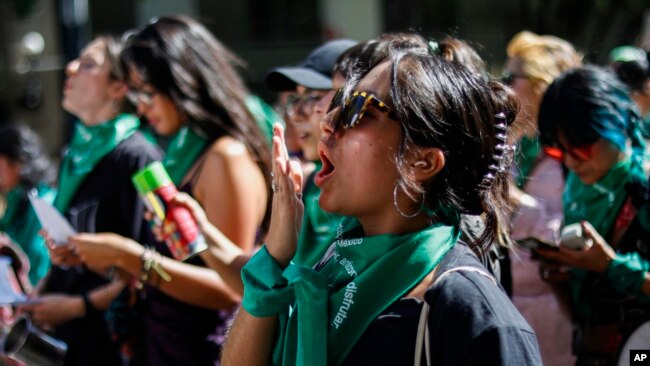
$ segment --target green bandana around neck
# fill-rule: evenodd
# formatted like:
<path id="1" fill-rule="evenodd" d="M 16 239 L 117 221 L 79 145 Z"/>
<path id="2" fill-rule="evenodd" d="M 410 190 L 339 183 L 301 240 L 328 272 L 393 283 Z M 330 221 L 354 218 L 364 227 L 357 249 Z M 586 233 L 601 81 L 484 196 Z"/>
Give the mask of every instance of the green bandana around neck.
<path id="1" fill-rule="evenodd" d="M 563 196 L 564 214 L 564 226 L 584 220 L 589 222 L 603 237 L 607 236 L 618 214 L 621 207 L 627 196 L 625 185 L 633 179 L 631 175 L 631 160 L 627 158 L 615 164 L 603 178 L 594 184 L 588 185 L 583 184 L 579 177 L 571 171 L 568 175 Z"/>
<path id="2" fill-rule="evenodd" d="M 177 134 L 173 137 L 168 146 L 165 156 L 163 160 L 163 164 L 172 180 L 179 187 L 186 174 L 204 150 L 208 143 L 207 139 L 201 136 L 190 127 L 186 125 L 181 128 Z"/>
<path id="3" fill-rule="evenodd" d="M 516 157 L 516 165 L 519 171 L 519 174 L 516 181 L 517 187 L 522 188 L 526 182 L 534 167 L 541 150 L 541 146 L 537 137 L 531 138 L 525 136 L 519 141 Z"/>
<path id="4" fill-rule="evenodd" d="M 281 311 L 278 316 L 279 336 L 273 352 L 273 365 L 336 365 L 342 362 L 373 320 L 390 305 L 402 297 L 432 271 L 458 239 L 460 232 L 458 227 L 435 224 L 417 232 L 404 235 L 387 234 L 364 238 L 360 226 L 343 233 L 333 242 L 335 246 L 331 256 L 319 271 L 307 267 L 291 264 L 282 272 L 284 286 L 262 286 L 270 279 L 258 277 L 261 270 L 264 276 L 272 272 L 263 269 L 272 258 L 265 249 L 259 251 L 244 268 L 242 272 L 245 288 L 243 307 L 254 316 L 270 316 L 277 309 L 294 300 L 290 314 Z M 343 228 L 344 222 L 338 227 Z"/>
<path id="5" fill-rule="evenodd" d="M 113 119 L 99 125 L 87 126 L 78 121 L 75 126 L 75 130 L 67 152 L 63 160 L 60 173 L 58 195 L 55 201 L 55 207 L 64 214 L 82 182 L 101 160 L 117 146 L 136 132 L 140 124 L 139 120 L 136 116 L 128 114 L 121 114 Z"/>

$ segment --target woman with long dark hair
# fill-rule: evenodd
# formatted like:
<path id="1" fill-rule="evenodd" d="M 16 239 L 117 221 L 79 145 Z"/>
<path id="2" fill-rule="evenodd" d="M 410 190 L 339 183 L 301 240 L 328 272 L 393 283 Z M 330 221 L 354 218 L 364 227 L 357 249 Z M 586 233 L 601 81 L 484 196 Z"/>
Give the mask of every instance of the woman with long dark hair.
<path id="1" fill-rule="evenodd" d="M 81 235 L 73 239 L 79 254 L 86 263 L 94 267 L 107 268 L 115 265 L 138 279 L 145 277 L 143 316 L 145 320 L 143 362 L 152 365 L 213 365 L 218 359 L 226 322 L 233 308 L 240 300 L 241 283 L 239 273 L 225 268 L 248 256 L 256 243 L 263 238 L 266 230 L 270 192 L 270 147 L 246 106 L 248 92 L 236 69 L 240 61 L 198 22 L 184 17 L 163 17 L 155 20 L 129 38 L 122 56 L 123 64 L 128 71 L 129 97 L 137 106 L 138 113 L 145 117 L 158 134 L 171 137 L 163 163 L 175 184 L 198 201 L 205 210 L 207 220 L 219 230 L 219 237 L 237 250 L 241 254 L 223 261 L 219 246 L 209 245 L 207 250 L 185 262 L 173 260 L 167 247 L 159 243 L 141 243 L 155 246 L 148 249 L 127 238 L 111 235 Z M 154 266 L 146 266 L 141 258 L 153 260 Z M 162 273 L 170 274 L 169 281 L 161 277 Z"/>
<path id="2" fill-rule="evenodd" d="M 352 78 L 335 98 L 330 112 L 321 123 L 322 133 L 318 151 L 323 165 L 314 180 L 321 190 L 319 202 L 324 210 L 352 218 L 339 227 L 338 234 L 324 258 L 312 269 L 289 263 L 295 252 L 303 206 L 300 197 L 302 177 L 298 164 L 288 160 L 280 126 L 276 127 L 274 142 L 274 190 L 272 224 L 266 244 L 242 270 L 245 291 L 243 303 L 225 345 L 223 361 L 227 365 L 298 364 L 411 364 L 419 360 L 441 365 L 480 364 L 541 365 L 535 337 L 492 276 L 487 273 L 471 250 L 459 240 L 460 214 L 485 214 L 486 228 L 478 243 L 487 247 L 497 241 L 507 199 L 509 148 L 507 144 L 508 127 L 516 112 L 516 100 L 501 84 L 488 82 L 458 63 L 447 61 L 432 47 L 401 48 L 396 44 L 383 61 Z"/>

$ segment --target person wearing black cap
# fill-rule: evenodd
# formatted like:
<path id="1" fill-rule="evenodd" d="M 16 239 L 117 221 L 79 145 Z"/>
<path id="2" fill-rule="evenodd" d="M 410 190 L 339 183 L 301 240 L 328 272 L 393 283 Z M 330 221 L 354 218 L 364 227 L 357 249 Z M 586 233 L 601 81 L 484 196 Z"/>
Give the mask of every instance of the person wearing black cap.
<path id="1" fill-rule="evenodd" d="M 293 67 L 281 67 L 273 70 L 266 76 L 266 85 L 275 92 L 293 91 L 286 100 L 285 108 L 288 119 L 286 124 L 295 129 L 299 144 L 304 158 L 315 163 L 316 167 L 315 172 L 309 175 L 304 185 L 303 198 L 305 208 L 298 249 L 294 258 L 294 262 L 312 267 L 324 254 L 335 235 L 341 216 L 325 213 L 318 204 L 320 189 L 313 184 L 313 177 L 321 167 L 317 149 L 320 138 L 319 123 L 334 94 L 335 86 L 341 86 L 346 80 L 341 73 L 333 74 L 333 70 L 338 58 L 351 47 L 357 44 L 353 40 L 342 39 L 327 42 L 314 50 L 300 65 Z"/>

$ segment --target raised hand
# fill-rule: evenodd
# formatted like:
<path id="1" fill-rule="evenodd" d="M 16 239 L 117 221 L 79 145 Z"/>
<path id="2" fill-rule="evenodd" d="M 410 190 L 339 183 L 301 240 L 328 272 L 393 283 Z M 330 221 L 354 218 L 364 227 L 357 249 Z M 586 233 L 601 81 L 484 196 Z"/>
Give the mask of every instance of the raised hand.
<path id="1" fill-rule="evenodd" d="M 269 252 L 282 267 L 286 266 L 294 255 L 296 251 L 298 236 L 302 222 L 304 207 L 302 200 L 302 192 L 303 176 L 299 161 L 289 159 L 289 157 L 284 138 L 284 128 L 280 125 L 275 123 L 273 141 L 273 180 L 272 185 L 273 195 L 271 219 L 268 239 L 266 245 Z"/>

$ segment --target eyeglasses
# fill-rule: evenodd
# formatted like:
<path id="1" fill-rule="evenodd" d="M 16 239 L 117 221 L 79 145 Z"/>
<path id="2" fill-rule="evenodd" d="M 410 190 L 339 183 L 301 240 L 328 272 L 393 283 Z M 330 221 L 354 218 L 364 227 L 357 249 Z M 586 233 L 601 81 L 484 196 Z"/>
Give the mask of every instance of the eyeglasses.
<path id="1" fill-rule="evenodd" d="M 577 147 L 564 148 L 564 147 L 558 144 L 554 146 L 547 146 L 543 148 L 544 153 L 548 156 L 563 163 L 566 158 L 566 154 L 572 157 L 572 159 L 582 162 L 588 161 L 592 158 L 593 154 L 593 148 L 594 144 L 585 145 Z"/>
<path id="2" fill-rule="evenodd" d="M 514 84 L 514 80 L 517 79 L 528 79 L 528 76 L 526 76 L 522 74 L 518 74 L 512 73 L 508 71 L 504 71 L 501 78 L 501 81 L 504 85 L 511 86 Z"/>
<path id="3" fill-rule="evenodd" d="M 130 89 L 126 94 L 126 98 L 130 101 L 129 102 L 136 106 L 141 103 L 147 106 L 151 106 L 153 102 L 153 98 L 158 92 L 148 92 L 140 90 L 134 90 Z"/>
<path id="4" fill-rule="evenodd" d="M 345 102 L 339 115 L 335 120 L 335 125 L 340 125 L 347 129 L 354 127 L 359 123 L 366 112 L 369 105 L 373 106 L 393 120 L 397 120 L 397 116 L 395 112 L 382 101 L 372 94 L 367 92 L 360 91 L 355 91 Z M 341 101 L 343 97 L 343 89 L 338 89 L 333 98 L 328 113 L 337 107 L 341 105 Z"/>
<path id="5" fill-rule="evenodd" d="M 283 110 L 286 115 L 290 117 L 298 113 L 307 116 L 311 115 L 314 111 L 315 105 L 330 91 L 324 90 L 315 90 L 302 94 L 289 94 L 283 107 Z"/>

